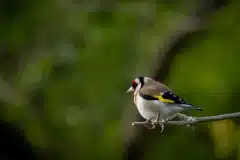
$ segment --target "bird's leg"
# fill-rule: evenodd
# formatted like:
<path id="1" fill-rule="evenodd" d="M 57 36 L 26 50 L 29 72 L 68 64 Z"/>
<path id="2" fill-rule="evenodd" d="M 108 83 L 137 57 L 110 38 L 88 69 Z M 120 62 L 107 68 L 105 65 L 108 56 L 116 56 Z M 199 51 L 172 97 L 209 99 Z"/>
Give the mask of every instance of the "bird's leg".
<path id="1" fill-rule="evenodd" d="M 151 119 L 146 120 L 144 126 L 149 129 L 154 129 L 155 127 L 155 125 L 152 120 L 153 120 L 153 118 L 149 118 Z"/>
<path id="2" fill-rule="evenodd" d="M 171 119 L 171 117 L 167 117 L 169 118 L 166 118 L 160 121 L 162 122 L 160 124 L 161 128 L 161 133 L 164 131 L 165 127 L 164 123 Z"/>
<path id="3" fill-rule="evenodd" d="M 158 114 L 155 120 L 155 124 L 159 124 L 160 114 L 160 112 L 158 112 Z M 163 125 L 164 121 L 165 120 L 160 121 L 163 123 L 160 123 L 161 131 L 162 133 L 164 129 L 164 123 Z"/>
<path id="4" fill-rule="evenodd" d="M 159 123 L 160 113 L 159 111 L 158 114 L 154 122 L 155 124 Z"/>
<path id="5" fill-rule="evenodd" d="M 165 127 L 164 124 L 165 120 L 163 120 L 165 119 L 161 120 L 160 127 L 161 125 L 161 134 L 163 132 Z"/>

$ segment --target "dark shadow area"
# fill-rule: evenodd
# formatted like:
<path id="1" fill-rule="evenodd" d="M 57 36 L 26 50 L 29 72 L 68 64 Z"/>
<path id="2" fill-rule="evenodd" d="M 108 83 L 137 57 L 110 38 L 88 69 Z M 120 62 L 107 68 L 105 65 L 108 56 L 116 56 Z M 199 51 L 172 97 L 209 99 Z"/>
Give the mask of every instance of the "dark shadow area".
<path id="1" fill-rule="evenodd" d="M 0 135 L 1 133 L 0 140 L 1 144 L 0 153 L 0 159 L 3 160 L 23 160 L 28 159 L 35 160 L 39 159 L 37 153 L 36 149 L 33 148 L 24 135 L 24 132 L 15 125 L 13 124 L 8 123 L 2 120 L 0 122 Z"/>

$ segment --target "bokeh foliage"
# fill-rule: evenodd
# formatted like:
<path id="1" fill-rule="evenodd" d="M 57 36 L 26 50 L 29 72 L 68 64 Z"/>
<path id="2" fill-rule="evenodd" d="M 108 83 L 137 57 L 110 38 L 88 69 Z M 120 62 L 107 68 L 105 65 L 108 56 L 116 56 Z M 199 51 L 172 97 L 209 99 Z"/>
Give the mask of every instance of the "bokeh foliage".
<path id="1" fill-rule="evenodd" d="M 132 79 L 137 75 L 150 75 L 152 68 L 152 62 L 163 39 L 167 37 L 179 18 L 187 13 L 185 4 L 181 1 L 173 3 L 150 3 L 146 1 L 120 1 L 116 3 L 112 1 L 73 1 L 61 0 L 23 1 L 3 0 L 1 7 L 1 20 L 3 24 L 0 29 L 1 37 L 0 68 L 2 80 L 11 86 L 10 89 L 5 83 L 1 85 L 2 102 L 1 115 L 3 119 L 15 123 L 24 130 L 28 140 L 36 147 L 52 153 L 59 159 L 77 159 L 85 157 L 87 159 L 96 159 L 100 157 L 104 159 L 121 159 L 123 148 L 123 138 L 122 116 L 126 102 L 130 101 L 131 96 L 124 94 Z M 238 1 L 232 1 L 231 5 L 213 15 L 208 31 L 183 49 L 181 54 L 175 57 L 166 83 L 178 93 L 193 103 L 204 108 L 206 112 L 192 115 L 213 115 L 222 113 L 239 111 L 239 71 L 238 62 L 240 58 L 238 41 L 240 36 L 239 23 L 239 8 Z M 146 159 L 176 159 L 180 157 L 184 159 L 214 159 L 227 157 L 236 151 L 240 160 L 240 150 L 239 127 L 231 121 L 223 121 L 199 126 L 195 132 L 185 128 L 177 129 L 160 142 L 156 139 L 155 143 L 146 152 Z"/>

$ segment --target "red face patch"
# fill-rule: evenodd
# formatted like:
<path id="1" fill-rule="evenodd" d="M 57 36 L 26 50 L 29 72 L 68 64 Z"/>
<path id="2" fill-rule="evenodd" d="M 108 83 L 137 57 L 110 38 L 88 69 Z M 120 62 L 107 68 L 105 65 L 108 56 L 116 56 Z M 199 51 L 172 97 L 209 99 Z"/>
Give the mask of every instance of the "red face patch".
<path id="1" fill-rule="evenodd" d="M 135 80 L 134 79 L 132 82 L 132 86 L 135 90 L 137 86 L 137 84 Z"/>

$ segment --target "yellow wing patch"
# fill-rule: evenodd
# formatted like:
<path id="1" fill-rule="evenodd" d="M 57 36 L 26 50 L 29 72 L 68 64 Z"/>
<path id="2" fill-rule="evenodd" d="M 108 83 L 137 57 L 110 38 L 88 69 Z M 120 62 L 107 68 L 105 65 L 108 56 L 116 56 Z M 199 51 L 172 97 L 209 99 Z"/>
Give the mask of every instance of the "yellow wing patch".
<path id="1" fill-rule="evenodd" d="M 174 103 L 174 101 L 172 100 L 163 98 L 162 95 L 158 95 L 160 96 L 155 96 L 153 97 L 158 98 L 159 101 L 166 103 Z"/>

